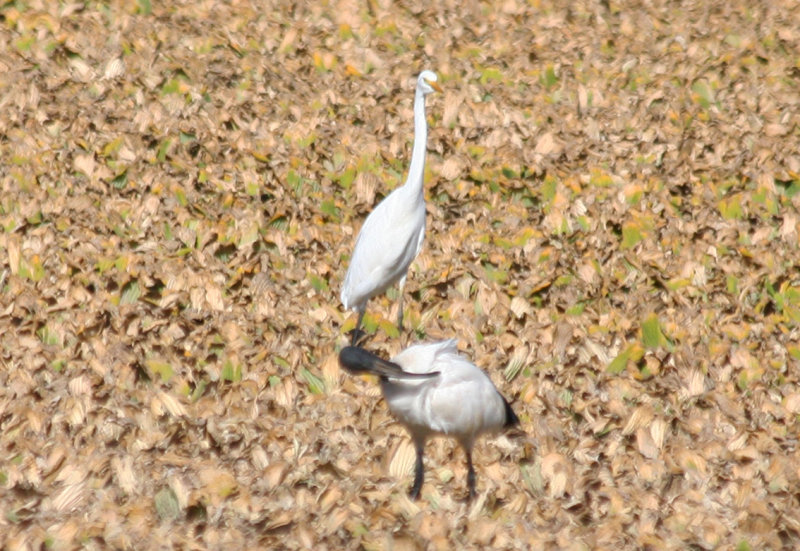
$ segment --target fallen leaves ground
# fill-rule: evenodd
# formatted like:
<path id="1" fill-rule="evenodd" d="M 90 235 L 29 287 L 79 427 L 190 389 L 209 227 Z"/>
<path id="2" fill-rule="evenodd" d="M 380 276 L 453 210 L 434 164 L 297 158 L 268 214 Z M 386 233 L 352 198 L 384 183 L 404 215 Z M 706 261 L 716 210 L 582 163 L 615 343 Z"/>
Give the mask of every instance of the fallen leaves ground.
<path id="1" fill-rule="evenodd" d="M 786 1 L 506 2 L 445 1 L 424 9 L 395 2 L 66 2 L 6 1 L 0 10 L 0 535 L 3 549 L 286 548 L 778 549 L 795 547 L 800 537 L 800 388 L 800 253 L 800 4 Z M 424 67 L 436 69 L 445 92 L 429 97 L 428 234 L 407 286 L 409 332 L 395 333 L 393 296 L 373 300 L 367 320 L 370 348 L 388 356 L 416 340 L 452 337 L 512 401 L 527 434 L 486 440 L 477 449 L 479 500 L 466 505 L 464 456 L 453 444 L 439 439 L 427 447 L 427 482 L 419 503 L 406 499 L 412 452 L 402 428 L 392 422 L 374 384 L 341 374 L 335 357 L 355 319 L 342 311 L 337 297 L 356 229 L 375 202 L 402 182 L 410 154 L 413 78 Z"/>

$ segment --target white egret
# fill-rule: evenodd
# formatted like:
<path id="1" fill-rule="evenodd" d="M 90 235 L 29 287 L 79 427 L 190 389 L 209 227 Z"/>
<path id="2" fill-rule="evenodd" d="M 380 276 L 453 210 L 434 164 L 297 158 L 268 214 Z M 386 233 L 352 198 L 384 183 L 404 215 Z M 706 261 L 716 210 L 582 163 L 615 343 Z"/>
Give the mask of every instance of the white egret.
<path id="1" fill-rule="evenodd" d="M 470 499 L 475 496 L 476 476 L 472 461 L 472 451 L 475 440 L 483 433 L 492 433 L 518 424 L 519 420 L 508 403 L 483 371 L 458 353 L 455 339 L 411 346 L 387 361 L 361 348 L 350 346 L 342 349 L 338 358 L 342 368 L 352 374 L 371 373 L 379 376 L 383 394 L 390 410 L 409 431 L 416 449 L 415 478 L 409 493 L 413 500 L 419 496 L 424 477 L 423 457 L 426 438 L 439 434 L 454 437 L 466 453 L 468 472 L 467 480 Z"/>
<path id="2" fill-rule="evenodd" d="M 425 96 L 435 91 L 441 91 L 436 74 L 426 70 L 421 73 L 417 80 L 414 104 L 414 140 L 410 167 L 405 184 L 391 192 L 367 217 L 359 233 L 341 291 L 341 300 L 345 309 L 357 311 L 358 317 L 350 344 L 355 344 L 369 299 L 383 292 L 398 282 L 400 293 L 397 328 L 402 330 L 403 312 L 403 291 L 409 266 L 419 253 L 424 237 L 426 214 L 423 187 L 427 134 L 427 123 L 425 115 Z"/>

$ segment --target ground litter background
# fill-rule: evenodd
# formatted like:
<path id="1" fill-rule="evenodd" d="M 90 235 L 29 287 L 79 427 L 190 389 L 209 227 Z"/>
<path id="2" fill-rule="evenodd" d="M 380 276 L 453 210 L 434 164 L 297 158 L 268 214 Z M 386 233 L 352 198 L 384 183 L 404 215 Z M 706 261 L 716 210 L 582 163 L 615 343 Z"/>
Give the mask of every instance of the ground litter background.
<path id="1" fill-rule="evenodd" d="M 6 549 L 212 548 L 337 549 L 775 549 L 796 547 L 800 534 L 799 452 L 800 260 L 800 5 L 793 1 L 439 2 L 424 8 L 409 2 L 50 2 L 19 0 L 0 6 L 0 544 Z M 414 450 L 386 410 L 374 382 L 345 376 L 335 360 L 355 317 L 344 313 L 337 298 L 357 229 L 375 203 L 403 181 L 411 152 L 413 81 L 422 68 L 435 69 L 445 92 L 428 97 L 427 237 L 407 282 L 406 332 L 396 333 L 394 295 L 370 301 L 368 348 L 388 356 L 415 341 L 453 337 L 511 401 L 526 433 L 486 440 L 476 447 L 479 500 L 466 504 L 464 453 L 446 440 L 429 443 L 422 500 L 407 500 Z"/>

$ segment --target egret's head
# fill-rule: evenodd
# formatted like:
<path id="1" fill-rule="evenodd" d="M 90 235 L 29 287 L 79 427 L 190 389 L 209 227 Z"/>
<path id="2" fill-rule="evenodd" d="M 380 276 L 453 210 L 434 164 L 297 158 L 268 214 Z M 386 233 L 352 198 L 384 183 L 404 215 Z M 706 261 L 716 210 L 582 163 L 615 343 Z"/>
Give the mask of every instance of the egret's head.
<path id="1" fill-rule="evenodd" d="M 429 94 L 435 91 L 442 92 L 441 88 L 438 84 L 438 77 L 433 71 L 425 70 L 418 76 L 417 88 L 425 95 Z"/>

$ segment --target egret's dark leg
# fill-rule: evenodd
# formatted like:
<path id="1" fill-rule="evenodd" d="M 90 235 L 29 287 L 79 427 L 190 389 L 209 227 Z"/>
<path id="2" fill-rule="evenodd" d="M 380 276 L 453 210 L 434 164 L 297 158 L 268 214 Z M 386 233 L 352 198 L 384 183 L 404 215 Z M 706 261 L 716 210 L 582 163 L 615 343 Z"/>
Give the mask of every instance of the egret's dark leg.
<path id="1" fill-rule="evenodd" d="M 356 346 L 359 339 L 363 336 L 364 332 L 359 329 L 361 325 L 365 314 L 365 309 L 358 312 L 358 316 L 355 328 L 351 331 L 351 346 Z"/>
<path id="2" fill-rule="evenodd" d="M 467 482 L 469 493 L 469 500 L 475 499 L 476 493 L 476 475 L 473 464 L 471 450 L 467 449 L 466 451 L 467 463 L 468 467 Z"/>
<path id="3" fill-rule="evenodd" d="M 416 500 L 419 496 L 423 484 L 424 476 L 423 453 L 424 455 L 424 442 L 415 442 L 416 452 L 415 473 L 414 482 L 409 492 L 410 499 Z"/>
<path id="4" fill-rule="evenodd" d="M 404 307 L 404 288 L 406 277 L 403 277 L 399 283 L 399 301 L 398 308 L 397 327 L 399 332 L 402 332 L 403 327 Z"/>
<path id="5" fill-rule="evenodd" d="M 400 293 L 399 303 L 399 307 L 397 321 L 397 327 L 399 332 L 402 332 L 403 327 L 404 307 L 404 302 L 403 297 L 404 297 L 402 289 Z"/>

